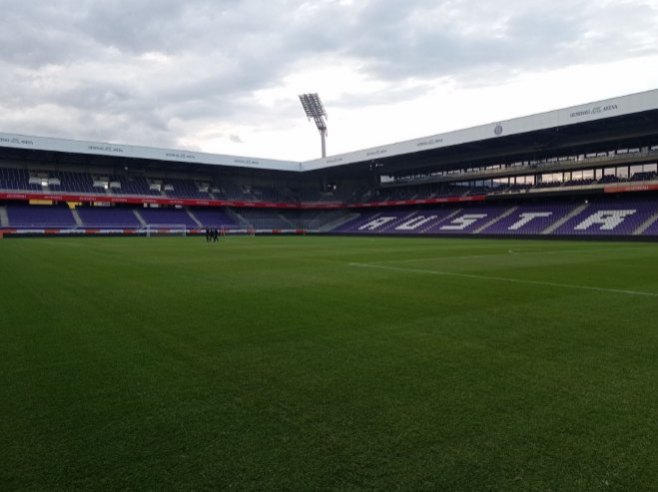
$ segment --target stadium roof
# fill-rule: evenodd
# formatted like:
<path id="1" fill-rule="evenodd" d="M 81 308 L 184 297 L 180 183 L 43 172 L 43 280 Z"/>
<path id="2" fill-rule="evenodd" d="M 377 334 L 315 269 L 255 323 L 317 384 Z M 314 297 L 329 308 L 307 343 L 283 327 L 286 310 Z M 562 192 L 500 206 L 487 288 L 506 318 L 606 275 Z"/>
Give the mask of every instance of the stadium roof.
<path id="1" fill-rule="evenodd" d="M 658 110 L 658 89 L 580 105 L 558 110 L 482 125 L 474 127 L 376 147 L 304 162 L 299 162 L 235 156 L 137 146 L 19 135 L 0 133 L 0 147 L 76 154 L 181 163 L 224 166 L 256 169 L 286 171 L 312 171 L 359 163 L 420 154 L 432 155 L 434 151 L 476 142 L 483 142 L 550 129 L 583 125 L 587 123 Z M 464 108 L 464 111 L 471 111 L 475 108 Z"/>
<path id="2" fill-rule="evenodd" d="M 621 116 L 658 110 L 658 89 L 616 98 L 588 103 L 563 109 L 492 123 L 450 132 L 367 149 L 302 163 L 302 169 L 306 171 L 362 162 L 386 159 L 391 157 L 412 154 L 477 142 L 492 140 L 544 130 L 605 120 Z M 474 108 L 465 108 L 464 111 L 470 111 Z"/>
<path id="3" fill-rule="evenodd" d="M 182 163 L 228 166 L 290 171 L 300 171 L 302 165 L 298 162 L 205 153 L 181 150 L 166 149 L 109 143 L 83 141 L 0 133 L 0 147 L 79 154 L 98 155 L 121 158 L 130 158 Z"/>

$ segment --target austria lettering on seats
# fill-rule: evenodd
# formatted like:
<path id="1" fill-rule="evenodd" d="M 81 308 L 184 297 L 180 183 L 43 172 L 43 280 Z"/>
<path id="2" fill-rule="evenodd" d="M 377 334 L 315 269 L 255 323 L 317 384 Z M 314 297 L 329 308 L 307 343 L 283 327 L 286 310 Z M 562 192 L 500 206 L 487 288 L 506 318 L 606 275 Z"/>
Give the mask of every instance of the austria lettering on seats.
<path id="1" fill-rule="evenodd" d="M 575 227 L 574 230 L 586 230 L 598 224 L 600 230 L 607 231 L 611 231 L 618 227 L 624 221 L 626 217 L 630 216 L 636 213 L 636 210 L 632 209 L 628 209 L 624 210 L 601 210 L 590 216 Z"/>
<path id="2" fill-rule="evenodd" d="M 471 213 L 462 213 L 454 217 L 438 210 L 403 213 L 399 211 L 375 214 L 363 218 L 360 225 L 354 225 L 354 231 L 366 233 L 370 232 L 413 233 L 419 234 L 428 233 L 472 232 L 476 230 L 485 234 L 494 234 L 507 232 L 540 234 L 568 215 L 569 209 L 516 211 L 514 215 L 507 213 L 510 209 L 502 206 L 484 210 L 475 210 Z M 567 234 L 583 232 L 600 233 L 613 232 L 622 230 L 622 223 L 629 230 L 637 228 L 642 222 L 650 217 L 649 212 L 630 207 L 616 209 L 612 208 L 583 212 L 572 218 L 552 234 Z M 488 220 L 492 224 L 485 229 L 476 229 L 485 225 Z M 508 216 L 505 224 L 499 222 Z"/>
<path id="3" fill-rule="evenodd" d="M 508 229 L 512 231 L 518 230 L 528 224 L 532 221 L 539 218 L 547 218 L 552 216 L 554 212 L 528 212 L 526 213 L 521 213 L 518 221 L 511 225 Z"/>
<path id="4" fill-rule="evenodd" d="M 396 227 L 395 229 L 401 231 L 412 231 L 416 230 L 422 226 L 427 224 L 432 221 L 438 217 L 437 215 L 425 216 L 419 215 L 421 216 L 416 216 L 411 219 L 406 221 L 402 224 Z"/>
<path id="5" fill-rule="evenodd" d="M 458 231 L 466 229 L 480 220 L 486 218 L 489 214 L 467 214 L 453 220 L 451 223 L 441 227 L 441 230 L 452 231 Z"/>

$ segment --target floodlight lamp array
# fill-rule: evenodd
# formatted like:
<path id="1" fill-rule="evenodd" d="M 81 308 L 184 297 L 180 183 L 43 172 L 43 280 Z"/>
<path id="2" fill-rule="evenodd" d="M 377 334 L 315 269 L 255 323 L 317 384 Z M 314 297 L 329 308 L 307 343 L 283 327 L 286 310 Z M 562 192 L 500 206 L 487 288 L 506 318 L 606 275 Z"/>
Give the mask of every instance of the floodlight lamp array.
<path id="1" fill-rule="evenodd" d="M 299 96 L 301 102 L 307 117 L 315 119 L 327 116 L 325 110 L 321 101 L 317 93 L 310 93 L 306 94 L 303 94 Z"/>
<path id="2" fill-rule="evenodd" d="M 324 108 L 317 93 L 308 93 L 299 95 L 300 100 L 306 115 L 308 119 L 313 119 L 320 133 L 322 149 L 322 158 L 326 157 L 326 145 L 325 141 L 327 134 L 327 125 L 324 118 L 327 116 Z"/>

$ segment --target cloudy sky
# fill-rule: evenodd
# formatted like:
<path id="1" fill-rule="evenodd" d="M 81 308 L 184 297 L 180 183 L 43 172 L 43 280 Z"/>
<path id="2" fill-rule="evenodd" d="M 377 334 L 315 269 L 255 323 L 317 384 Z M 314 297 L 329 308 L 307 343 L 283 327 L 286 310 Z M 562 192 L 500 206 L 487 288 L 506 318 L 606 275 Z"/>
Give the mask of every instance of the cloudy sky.
<path id="1" fill-rule="evenodd" d="M 315 125 L 305 119 L 297 94 L 318 91 L 329 115 L 329 155 L 409 139 L 645 90 L 658 88 L 658 0 L 310 0 L 24 0 L 0 0 L 0 132 L 163 147 L 292 160 L 308 160 L 319 156 L 319 139 Z"/>

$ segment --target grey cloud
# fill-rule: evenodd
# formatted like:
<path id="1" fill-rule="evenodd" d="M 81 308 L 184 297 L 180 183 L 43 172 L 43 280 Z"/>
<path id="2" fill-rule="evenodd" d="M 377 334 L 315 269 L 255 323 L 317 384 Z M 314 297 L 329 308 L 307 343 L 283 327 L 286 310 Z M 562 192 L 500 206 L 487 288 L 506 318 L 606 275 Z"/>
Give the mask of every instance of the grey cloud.
<path id="1" fill-rule="evenodd" d="M 395 1 L 373 0 L 356 13 L 355 19 L 334 29 L 341 39 L 333 49 L 362 61 L 373 77 L 392 80 L 409 78 L 446 76 L 460 78 L 470 77 L 486 68 L 506 67 L 510 75 L 520 70 L 556 68 L 575 64 L 615 60 L 628 56 L 630 51 L 645 52 L 653 48 L 637 41 L 637 32 L 651 33 L 658 19 L 658 12 L 647 3 L 635 2 L 601 7 L 599 2 L 486 2 L 470 0 L 437 2 L 420 0 Z M 485 28 L 496 23 L 502 26 L 501 32 L 491 33 Z M 483 26 L 482 32 L 467 28 L 479 21 Z"/>
<path id="2" fill-rule="evenodd" d="M 180 18 L 187 2 L 170 1 L 172 0 L 144 1 L 112 0 L 92 3 L 85 16 L 78 19 L 76 25 L 80 33 L 93 40 L 100 45 L 115 48 L 124 53 L 137 54 L 149 51 L 173 51 L 173 39 L 178 31 L 175 27 L 176 19 Z"/>
<path id="3" fill-rule="evenodd" d="M 365 94 L 346 94 L 338 98 L 329 101 L 333 107 L 353 108 L 354 107 L 379 105 L 390 104 L 411 100 L 419 94 L 429 91 L 436 87 L 436 83 L 431 83 L 417 83 L 407 86 L 390 88 L 385 91 L 376 91 Z"/>
<path id="4" fill-rule="evenodd" d="M 6 95 L 0 103 L 0 114 L 19 110 L 29 114 L 46 104 L 70 116 L 64 129 L 59 121 L 31 121 L 14 116 L 0 116 L 0 130 L 12 131 L 11 125 L 35 133 L 68 136 L 73 132 L 82 137 L 165 144 L 177 141 L 176 122 L 187 122 L 193 128 L 205 122 L 229 122 L 237 118 L 240 123 L 285 125 L 289 118 L 298 118 L 299 109 L 293 95 L 271 114 L 254 102 L 253 91 L 275 86 L 304 61 L 324 55 L 358 61 L 365 77 L 389 82 L 394 88 L 397 81 L 417 80 L 415 85 L 366 96 L 349 93 L 334 103 L 346 106 L 375 104 L 412 98 L 438 78 L 459 80 L 463 84 L 484 84 L 525 71 L 620 59 L 629 53 L 642 54 L 655 49 L 656 4 L 643 1 L 603 4 L 594 1 L 575 3 L 565 0 L 527 2 L 520 0 L 485 2 L 473 0 L 357 0 L 350 6 L 328 0 L 306 2 L 291 0 L 105 0 L 62 0 L 55 3 L 0 1 L 0 81 Z M 162 63 L 147 58 L 149 54 L 163 57 Z"/>
<path id="5" fill-rule="evenodd" d="M 495 35 L 462 31 L 460 24 L 449 16 L 450 2 L 446 2 L 446 12 L 434 7 L 425 11 L 426 2 L 420 2 L 412 13 L 419 19 L 425 14 L 433 14 L 437 19 L 435 28 L 416 29 L 408 20 L 412 14 L 401 11 L 395 16 L 388 15 L 376 17 L 374 13 L 369 14 L 369 23 L 374 28 L 356 38 L 353 55 L 366 60 L 370 69 L 379 77 L 404 79 L 412 75 L 419 77 L 448 76 L 456 77 L 471 75 L 472 71 L 484 67 L 506 65 L 511 71 L 521 68 L 552 65 L 554 59 L 560 57 L 564 60 L 564 51 L 561 47 L 577 38 L 580 33 L 578 15 L 563 16 L 539 10 L 510 14 L 501 17 L 500 22 L 505 25 L 503 32 Z M 465 10 L 477 9 L 477 5 L 463 2 Z M 495 22 L 495 17 L 486 17 L 488 22 Z M 448 19 L 441 23 L 444 12 Z"/>

